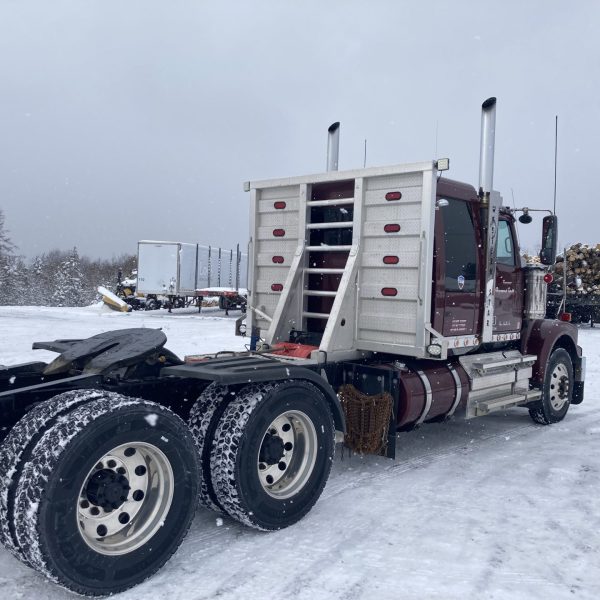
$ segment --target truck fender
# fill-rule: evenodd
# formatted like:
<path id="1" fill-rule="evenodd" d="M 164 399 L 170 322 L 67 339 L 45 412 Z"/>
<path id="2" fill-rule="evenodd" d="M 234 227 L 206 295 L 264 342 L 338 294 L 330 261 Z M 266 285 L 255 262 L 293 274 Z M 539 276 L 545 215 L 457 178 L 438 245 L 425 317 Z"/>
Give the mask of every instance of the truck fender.
<path id="1" fill-rule="evenodd" d="M 271 382 L 283 381 L 296 379 L 309 381 L 321 391 L 331 411 L 335 426 L 338 431 L 345 432 L 345 420 L 340 401 L 331 385 L 322 375 L 311 369 L 302 366 L 253 355 L 225 357 L 162 368 L 161 376 L 174 376 L 180 378 L 200 379 L 209 382 L 214 381 L 224 385 L 244 386 L 248 383 Z"/>
<path id="2" fill-rule="evenodd" d="M 537 359 L 533 366 L 532 381 L 535 385 L 542 385 L 544 380 L 545 372 L 550 355 L 555 348 L 564 348 L 571 356 L 576 381 L 582 381 L 582 348 L 577 345 L 578 331 L 575 326 L 567 322 L 545 319 L 537 319 L 529 322 L 523 330 L 521 337 L 521 353 L 537 355 Z"/>
<path id="3" fill-rule="evenodd" d="M 344 413 L 339 399 L 332 387 L 326 380 L 321 377 L 317 379 L 311 377 L 310 382 L 318 388 L 323 393 L 331 411 L 336 429 L 344 433 L 346 432 Z"/>

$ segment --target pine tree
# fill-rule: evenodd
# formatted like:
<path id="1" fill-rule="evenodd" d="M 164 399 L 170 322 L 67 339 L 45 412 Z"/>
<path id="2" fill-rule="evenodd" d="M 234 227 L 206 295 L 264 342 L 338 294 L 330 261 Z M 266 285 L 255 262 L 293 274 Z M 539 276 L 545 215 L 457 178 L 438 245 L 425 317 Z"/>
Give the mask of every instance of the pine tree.
<path id="1" fill-rule="evenodd" d="M 28 270 L 22 256 L 4 256 L 2 265 L 3 274 L 2 278 L 3 282 L 3 292 L 0 300 L 0 304 L 15 306 L 21 306 L 29 304 L 29 293 Z"/>
<path id="2" fill-rule="evenodd" d="M 12 255 L 13 251 L 15 250 L 15 246 L 10 239 L 8 232 L 5 227 L 5 218 L 2 209 L 0 209 L 0 258 Z"/>
<path id="3" fill-rule="evenodd" d="M 36 256 L 33 260 L 29 269 L 29 292 L 28 296 L 30 305 L 51 305 L 51 300 L 53 292 L 53 283 L 51 275 L 49 272 L 49 265 L 46 253 Z"/>
<path id="4" fill-rule="evenodd" d="M 56 286 L 52 297 L 54 305 L 59 306 L 82 306 L 82 289 L 83 275 L 81 271 L 79 254 L 75 246 L 72 251 L 67 256 L 60 264 L 56 273 L 55 282 Z"/>
<path id="5" fill-rule="evenodd" d="M 12 242 L 5 227 L 5 218 L 2 209 L 0 209 L 0 304 L 5 305 L 11 304 L 12 298 L 11 274 L 13 267 L 12 263 L 13 259 L 13 253 L 15 246 Z"/>

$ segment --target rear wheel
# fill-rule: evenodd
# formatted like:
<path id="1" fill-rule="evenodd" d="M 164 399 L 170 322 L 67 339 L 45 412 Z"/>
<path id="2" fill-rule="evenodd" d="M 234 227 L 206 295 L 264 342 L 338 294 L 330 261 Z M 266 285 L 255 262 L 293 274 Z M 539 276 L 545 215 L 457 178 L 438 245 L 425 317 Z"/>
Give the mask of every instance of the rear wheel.
<path id="1" fill-rule="evenodd" d="M 34 446 L 16 484 L 13 518 L 16 544 L 29 564 L 60 584 L 80 594 L 102 595 L 120 592 L 146 579 L 162 566 L 179 546 L 193 518 L 198 487 L 199 465 L 196 448 L 185 423 L 169 410 L 157 404 L 100 391 L 99 397 L 74 408 L 48 428 Z"/>
<path id="2" fill-rule="evenodd" d="M 271 530 L 286 527 L 301 519 L 312 507 L 320 496 L 330 472 L 334 451 L 334 428 L 332 416 L 322 393 L 310 383 L 301 381 L 290 381 L 277 384 L 254 384 L 240 390 L 224 412 L 216 431 L 211 456 L 211 469 L 212 481 L 217 499 L 226 512 L 244 524 L 260 529 Z"/>
<path id="3" fill-rule="evenodd" d="M 559 422 L 566 416 L 572 398 L 574 381 L 572 361 L 568 352 L 561 347 L 552 352 L 547 364 L 542 392 L 542 399 L 529 409 L 530 416 L 537 423 L 545 425 Z"/>
<path id="4" fill-rule="evenodd" d="M 150 298 L 146 300 L 145 310 L 156 310 L 161 307 L 159 301 L 153 298 Z"/>

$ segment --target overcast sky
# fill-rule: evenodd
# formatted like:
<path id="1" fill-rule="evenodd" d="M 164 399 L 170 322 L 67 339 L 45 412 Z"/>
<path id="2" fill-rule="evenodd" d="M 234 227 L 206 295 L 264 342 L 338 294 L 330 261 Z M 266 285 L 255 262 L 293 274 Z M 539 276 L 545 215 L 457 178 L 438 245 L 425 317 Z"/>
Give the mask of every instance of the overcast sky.
<path id="1" fill-rule="evenodd" d="M 242 190 L 243 181 L 324 171 L 327 126 L 341 120 L 340 169 L 362 167 L 364 140 L 368 139 L 367 166 L 451 157 L 450 177 L 477 185 L 481 102 L 490 95 L 498 98 L 495 185 L 508 204 L 527 205 L 540 208 L 552 206 L 554 173 L 554 116 L 559 115 L 558 208 L 561 243 L 600 242 L 597 175 L 600 132 L 600 3 L 596 1 L 340 1 L 120 1 L 0 0 L 0 201 L 12 239 L 22 254 L 30 257 L 50 249 L 77 246 L 81 253 L 97 258 L 135 251 L 139 238 L 185 241 L 229 247 L 248 241 L 248 198 Z M 540 238 L 540 218 L 527 228 L 521 227 L 521 240 L 533 247 Z"/>

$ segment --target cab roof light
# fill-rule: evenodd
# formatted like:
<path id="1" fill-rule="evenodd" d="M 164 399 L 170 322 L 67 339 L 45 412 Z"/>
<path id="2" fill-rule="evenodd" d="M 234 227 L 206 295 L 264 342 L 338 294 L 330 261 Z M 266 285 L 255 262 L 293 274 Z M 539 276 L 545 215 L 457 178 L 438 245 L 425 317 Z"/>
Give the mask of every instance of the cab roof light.
<path id="1" fill-rule="evenodd" d="M 441 158 L 436 161 L 436 169 L 439 171 L 444 171 L 449 170 L 449 158 Z"/>

